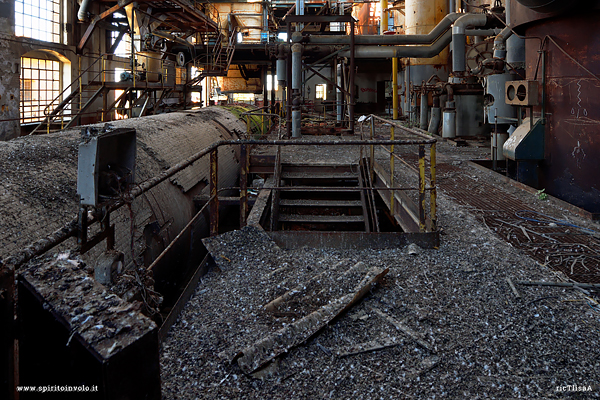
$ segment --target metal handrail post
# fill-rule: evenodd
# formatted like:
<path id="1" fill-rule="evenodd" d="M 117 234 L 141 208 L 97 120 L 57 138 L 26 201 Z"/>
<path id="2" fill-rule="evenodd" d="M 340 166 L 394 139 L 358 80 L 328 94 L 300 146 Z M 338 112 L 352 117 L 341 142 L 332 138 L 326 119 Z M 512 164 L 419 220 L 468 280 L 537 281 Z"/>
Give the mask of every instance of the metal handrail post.
<path id="1" fill-rule="evenodd" d="M 419 147 L 419 159 L 418 163 L 419 167 L 419 232 L 425 232 L 426 230 L 425 204 L 426 203 L 425 198 L 425 147 L 422 143 Z"/>
<path id="2" fill-rule="evenodd" d="M 210 203 L 209 213 L 210 215 L 210 236 L 218 235 L 219 215 L 219 211 L 218 186 L 218 147 L 215 147 L 210 153 L 210 195 L 212 199 Z"/>
<path id="3" fill-rule="evenodd" d="M 437 229 L 437 207 L 436 200 L 437 196 L 436 179 L 436 143 L 430 144 L 430 216 L 431 224 L 430 231 L 435 232 Z"/>

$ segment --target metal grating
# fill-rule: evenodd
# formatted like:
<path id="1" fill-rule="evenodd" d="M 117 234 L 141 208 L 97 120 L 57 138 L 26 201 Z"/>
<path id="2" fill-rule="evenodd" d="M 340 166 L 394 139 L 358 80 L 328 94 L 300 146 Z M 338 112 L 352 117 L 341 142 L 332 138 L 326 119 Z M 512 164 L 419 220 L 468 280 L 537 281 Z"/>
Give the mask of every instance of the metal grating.
<path id="1" fill-rule="evenodd" d="M 526 253 L 541 264 L 554 270 L 563 272 L 568 278 L 581 283 L 600 283 L 600 237 L 598 233 L 540 213 L 516 197 L 481 178 L 468 176 L 461 168 L 438 160 L 437 169 L 437 180 L 439 189 L 458 203 L 470 209 L 476 217 L 507 242 Z M 418 160 L 411 154 L 402 154 L 402 159 L 414 169 Z"/>

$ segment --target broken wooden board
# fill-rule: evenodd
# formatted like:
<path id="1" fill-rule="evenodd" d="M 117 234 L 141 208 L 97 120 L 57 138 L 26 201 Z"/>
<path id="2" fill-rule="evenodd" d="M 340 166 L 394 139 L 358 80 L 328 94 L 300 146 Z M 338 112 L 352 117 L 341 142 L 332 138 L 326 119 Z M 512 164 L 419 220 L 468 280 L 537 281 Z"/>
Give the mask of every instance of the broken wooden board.
<path id="1" fill-rule="evenodd" d="M 399 345 L 401 341 L 394 337 L 381 337 L 381 338 L 370 341 L 357 344 L 343 350 L 338 350 L 335 354 L 339 357 L 345 357 L 364 353 L 376 351 Z"/>
<path id="2" fill-rule="evenodd" d="M 374 284 L 378 282 L 388 273 L 390 269 L 371 268 L 364 278 L 356 288 L 354 292 L 350 293 L 327 304 L 303 318 L 288 325 L 274 333 L 263 338 L 241 351 L 235 358 L 244 373 L 249 374 L 290 349 L 302 343 L 324 327 L 331 321 L 352 307 L 369 292 Z"/>
<path id="3" fill-rule="evenodd" d="M 307 282 L 300 285 L 288 291 L 270 302 L 264 306 L 265 310 L 274 313 L 278 311 L 282 311 L 283 307 L 288 303 L 292 302 L 296 299 L 301 298 L 297 301 L 304 303 L 309 303 L 307 299 L 317 296 L 321 298 L 321 302 L 327 301 L 327 290 L 332 284 L 331 282 L 322 284 L 329 280 L 330 276 L 335 275 L 339 276 L 334 280 L 338 282 L 343 279 L 350 279 L 352 274 L 356 274 L 367 269 L 365 264 L 361 262 L 356 263 L 350 268 L 340 273 L 340 268 L 344 266 L 344 262 L 338 262 L 335 266 L 316 275 Z M 357 282 L 361 276 L 365 276 L 363 271 L 363 275 L 357 276 Z M 293 311 L 287 310 L 288 313 Z"/>
<path id="4" fill-rule="evenodd" d="M 419 334 L 415 332 L 410 328 L 400 321 L 398 321 L 394 318 L 375 307 L 370 307 L 372 311 L 381 317 L 385 319 L 393 325 L 398 329 L 410 337 L 421 346 L 430 351 L 434 351 L 431 345 L 422 339 Z"/>

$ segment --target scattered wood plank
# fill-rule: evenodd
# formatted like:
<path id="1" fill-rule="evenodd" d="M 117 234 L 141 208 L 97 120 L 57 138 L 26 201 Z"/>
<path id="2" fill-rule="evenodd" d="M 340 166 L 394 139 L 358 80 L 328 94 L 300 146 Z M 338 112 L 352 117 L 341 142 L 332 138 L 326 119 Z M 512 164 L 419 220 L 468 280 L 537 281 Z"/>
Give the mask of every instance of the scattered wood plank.
<path id="1" fill-rule="evenodd" d="M 521 298 L 521 296 L 516 287 L 512 281 L 508 276 L 506 279 L 506 280 L 513 292 L 517 298 Z"/>
<path id="2" fill-rule="evenodd" d="M 315 285 L 342 265 L 342 263 L 338 263 L 332 268 L 324 271 L 311 278 L 306 284 L 302 284 L 292 289 L 268 303 L 263 307 L 270 312 L 275 312 L 280 305 L 302 295 L 304 295 L 312 290 Z M 364 263 L 359 262 L 347 270 L 336 279 L 339 280 L 347 276 L 352 272 L 360 268 L 364 268 Z"/>
<path id="3" fill-rule="evenodd" d="M 517 281 L 516 283 L 520 285 L 529 286 L 545 286 L 568 287 L 576 287 L 592 289 L 596 289 L 600 288 L 600 284 L 581 283 L 561 282 L 557 282 L 535 281 Z"/>
<path id="4" fill-rule="evenodd" d="M 385 319 L 393 325 L 398 329 L 410 337 L 421 346 L 430 351 L 434 352 L 432 346 L 421 338 L 420 335 L 415 332 L 410 328 L 404 324 L 400 321 L 399 321 L 375 307 L 370 307 L 372 311 L 381 317 Z"/>
<path id="5" fill-rule="evenodd" d="M 378 268 L 371 268 L 364 278 L 356 288 L 354 292 L 337 299 L 295 322 L 289 324 L 278 331 L 259 340 L 236 355 L 235 359 L 243 372 L 249 374 L 290 349 L 304 342 L 338 316 L 342 314 L 352 307 L 369 292 L 374 284 L 378 282 L 389 272 L 389 267 L 383 270 Z"/>
<path id="6" fill-rule="evenodd" d="M 335 353 L 339 357 L 345 357 L 380 350 L 399 345 L 401 343 L 395 338 L 385 338 L 381 337 L 383 338 L 373 340 L 368 342 L 361 343 L 354 345 L 343 351 L 339 350 Z"/>

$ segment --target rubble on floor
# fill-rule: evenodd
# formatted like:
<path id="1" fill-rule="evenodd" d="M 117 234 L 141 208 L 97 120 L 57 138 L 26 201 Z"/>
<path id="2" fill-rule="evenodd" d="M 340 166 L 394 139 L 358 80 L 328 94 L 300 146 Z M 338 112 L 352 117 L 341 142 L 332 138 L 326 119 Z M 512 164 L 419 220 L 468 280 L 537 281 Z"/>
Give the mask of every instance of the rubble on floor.
<path id="1" fill-rule="evenodd" d="M 564 393 L 555 391 L 557 386 L 575 384 L 591 388 L 594 396 L 600 395 L 600 340 L 597 333 L 600 326 L 600 314 L 592 297 L 568 287 L 518 286 L 518 298 L 507 281 L 557 281 L 556 274 L 513 248 L 478 221 L 465 209 L 442 194 L 440 198 L 440 224 L 445 233 L 439 250 L 419 249 L 408 256 L 407 249 L 347 251 L 308 248 L 281 251 L 261 230 L 249 228 L 216 237 L 220 254 L 214 258 L 217 264 L 203 279 L 162 346 L 162 390 L 165 399 L 266 398 L 312 399 L 321 398 L 428 398 L 562 398 Z M 379 286 L 345 314 L 304 342 L 276 358 L 263 369 L 246 375 L 231 355 L 296 319 L 287 307 L 277 316 L 265 313 L 264 306 L 289 291 L 309 284 L 314 277 L 341 264 L 348 268 L 358 264 L 390 270 Z"/>

